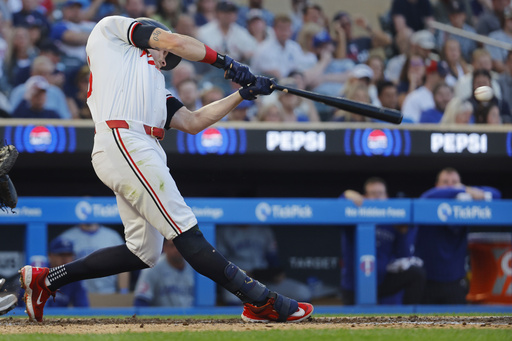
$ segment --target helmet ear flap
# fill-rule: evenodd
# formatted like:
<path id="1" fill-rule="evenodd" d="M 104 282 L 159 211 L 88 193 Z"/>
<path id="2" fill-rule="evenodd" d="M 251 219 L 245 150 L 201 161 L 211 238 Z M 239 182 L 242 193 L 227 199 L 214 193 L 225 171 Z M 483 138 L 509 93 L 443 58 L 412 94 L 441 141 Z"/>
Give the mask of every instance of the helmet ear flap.
<path id="1" fill-rule="evenodd" d="M 163 70 L 171 70 L 174 68 L 181 62 L 182 58 L 174 54 L 169 52 L 166 57 L 166 66 L 161 68 Z M 141 17 L 136 19 L 136 21 L 142 24 L 157 27 L 161 29 L 172 33 L 172 32 L 168 27 L 161 23 L 153 19 L 144 17 Z"/>

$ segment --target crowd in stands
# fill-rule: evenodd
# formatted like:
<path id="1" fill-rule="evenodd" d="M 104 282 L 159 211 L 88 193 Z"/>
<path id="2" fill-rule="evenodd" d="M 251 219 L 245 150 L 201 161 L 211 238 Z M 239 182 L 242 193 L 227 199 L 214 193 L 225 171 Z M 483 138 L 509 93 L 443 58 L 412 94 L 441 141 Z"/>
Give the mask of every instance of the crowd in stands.
<path id="1" fill-rule="evenodd" d="M 215 0 L 0 0 L 0 117 L 37 118 L 91 119 L 86 103 L 89 73 L 85 48 L 89 34 L 96 23 L 106 16 L 151 17 L 165 24 L 175 32 L 195 37 L 217 51 L 249 65 L 253 72 L 276 78 L 278 82 L 299 88 L 400 110 L 404 113 L 404 123 L 476 123 L 499 124 L 512 122 L 508 94 L 512 94 L 512 52 L 489 41 L 485 43 L 431 26 L 432 22 L 442 23 L 456 30 L 482 35 L 504 43 L 512 44 L 512 9 L 510 0 L 392 0 L 389 10 L 378 18 L 379 28 L 368 24 L 376 20 L 362 14 L 344 12 L 341 3 L 337 12 L 330 13 L 312 0 L 290 0 L 288 13 L 274 13 L 267 8 L 264 0 L 233 1 Z M 373 120 L 289 95 L 275 93 L 267 98 L 243 102 L 237 112 L 227 116 L 226 120 L 286 122 L 347 121 L 369 122 Z M 225 80 L 221 72 L 202 63 L 190 63 L 183 61 L 178 68 L 165 74 L 168 87 L 191 111 L 236 90 L 236 86 Z M 473 90 L 482 85 L 492 86 L 494 98 L 487 102 L 479 102 L 473 95 Z M 484 115 L 477 118 L 477 113 L 498 111 L 498 115 Z M 455 112 L 467 113 L 457 119 Z"/>

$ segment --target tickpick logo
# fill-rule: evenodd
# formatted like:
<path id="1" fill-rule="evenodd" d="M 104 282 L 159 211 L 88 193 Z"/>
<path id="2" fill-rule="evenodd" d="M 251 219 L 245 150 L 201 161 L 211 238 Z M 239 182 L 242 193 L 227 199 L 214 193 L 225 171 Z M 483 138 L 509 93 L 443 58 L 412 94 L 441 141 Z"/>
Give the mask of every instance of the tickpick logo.
<path id="1" fill-rule="evenodd" d="M 448 217 L 452 215 L 452 210 L 451 206 L 447 203 L 442 203 L 438 206 L 437 213 L 438 217 L 442 222 L 447 221 Z"/>
<path id="2" fill-rule="evenodd" d="M 80 201 L 76 206 L 75 209 L 75 213 L 77 217 L 81 220 L 86 220 L 89 215 L 91 215 L 92 211 L 93 211 L 92 207 L 88 202 L 84 201 Z"/>
<path id="3" fill-rule="evenodd" d="M 258 204 L 255 210 L 256 217 L 261 221 L 266 221 L 269 216 L 270 216 L 272 211 L 271 207 L 268 203 L 264 202 Z"/>

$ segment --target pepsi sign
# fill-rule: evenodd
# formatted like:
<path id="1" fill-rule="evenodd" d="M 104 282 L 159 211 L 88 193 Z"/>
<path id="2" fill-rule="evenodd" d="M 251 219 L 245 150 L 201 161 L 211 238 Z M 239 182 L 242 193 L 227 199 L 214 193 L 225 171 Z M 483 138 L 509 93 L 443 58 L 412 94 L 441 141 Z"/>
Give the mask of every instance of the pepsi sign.
<path id="1" fill-rule="evenodd" d="M 411 149 L 411 138 L 408 130 L 373 129 L 371 127 L 366 129 L 346 129 L 344 137 L 344 147 L 346 155 L 367 156 L 393 156 L 410 155 Z"/>
<path id="2" fill-rule="evenodd" d="M 35 153 L 39 152 L 48 153 L 59 153 L 68 152 L 73 153 L 76 149 L 76 133 L 74 127 L 68 127 L 47 125 L 43 126 L 28 125 L 26 126 L 18 126 L 14 127 L 10 126 L 5 127 L 4 139 L 6 144 L 13 144 L 20 152 Z"/>
<path id="3" fill-rule="evenodd" d="M 177 132 L 177 146 L 179 154 L 202 154 L 200 155 L 214 154 L 218 155 L 245 154 L 247 146 L 247 139 L 245 130 L 240 129 L 217 127 L 210 127 L 195 135 L 187 134 L 180 131 Z"/>

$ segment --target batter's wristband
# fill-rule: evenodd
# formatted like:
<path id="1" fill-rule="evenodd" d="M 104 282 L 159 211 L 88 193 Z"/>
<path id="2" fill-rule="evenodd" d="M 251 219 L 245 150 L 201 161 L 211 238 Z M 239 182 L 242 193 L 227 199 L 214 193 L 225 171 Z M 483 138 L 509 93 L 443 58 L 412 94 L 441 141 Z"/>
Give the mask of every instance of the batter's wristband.
<path id="1" fill-rule="evenodd" d="M 207 63 L 212 65 L 218 68 L 224 68 L 225 64 L 225 55 L 220 54 L 206 45 L 205 46 L 205 51 L 206 49 L 205 57 L 199 62 Z"/>

